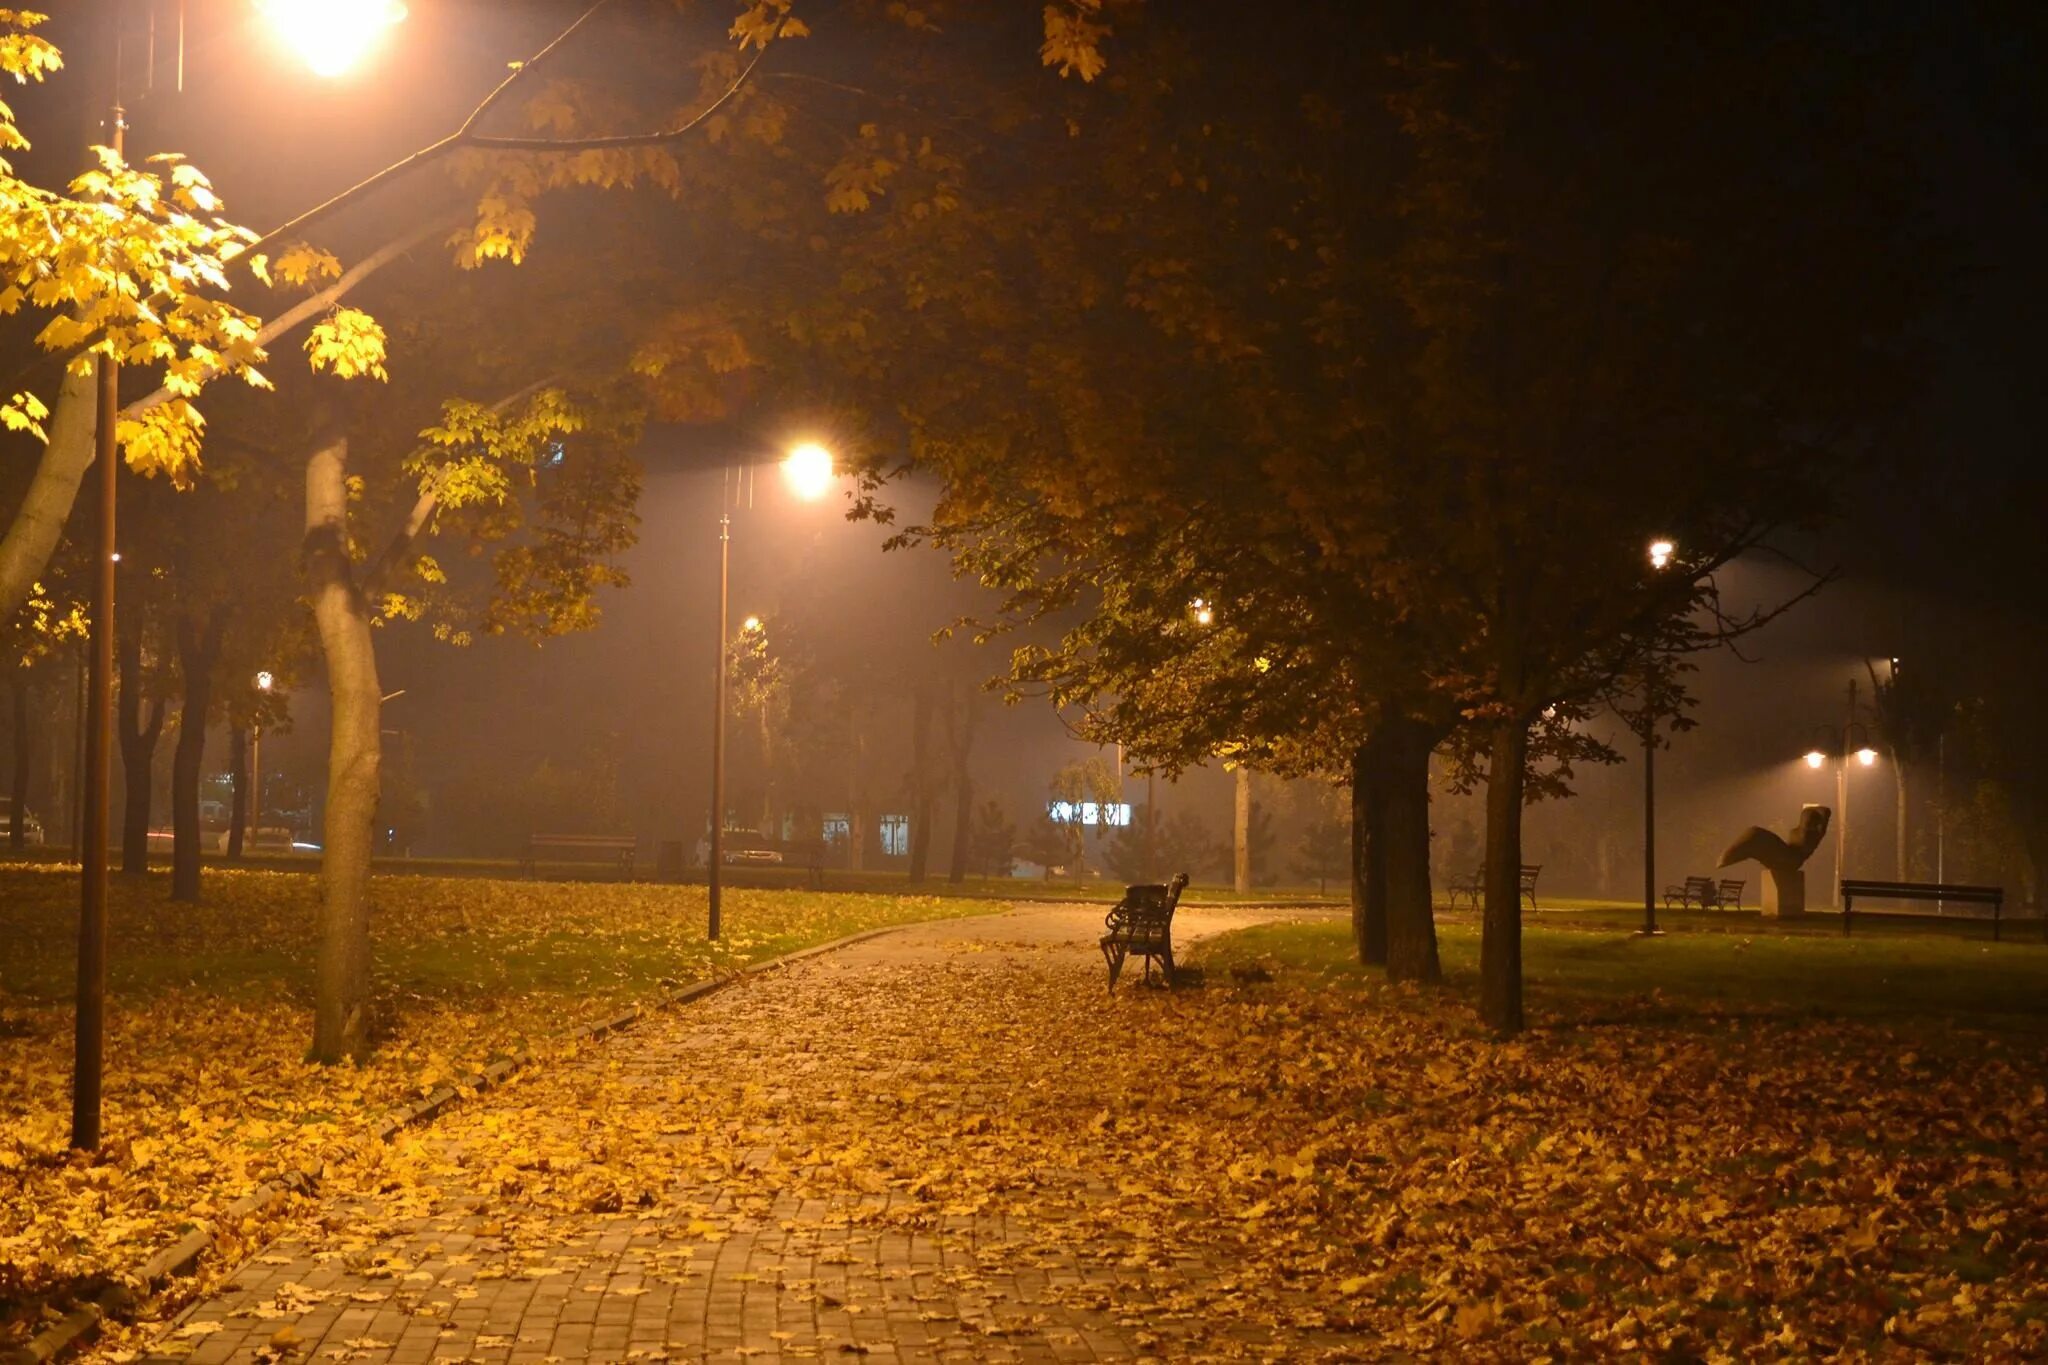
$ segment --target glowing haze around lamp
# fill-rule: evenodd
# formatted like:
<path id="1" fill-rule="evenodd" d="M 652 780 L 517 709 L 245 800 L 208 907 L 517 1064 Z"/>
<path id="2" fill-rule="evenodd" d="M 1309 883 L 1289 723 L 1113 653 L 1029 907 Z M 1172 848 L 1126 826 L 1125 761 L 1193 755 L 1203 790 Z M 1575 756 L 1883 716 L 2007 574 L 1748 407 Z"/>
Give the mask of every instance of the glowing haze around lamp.
<path id="1" fill-rule="evenodd" d="M 1856 756 L 1859 762 L 1866 767 L 1874 765 L 1878 756 L 1877 752 L 1872 748 L 1867 747 L 1857 750 Z"/>
<path id="2" fill-rule="evenodd" d="M 1204 626 L 1212 625 L 1214 618 L 1214 609 L 1204 598 L 1195 598 L 1189 604 L 1193 617 L 1197 624 Z"/>
<path id="3" fill-rule="evenodd" d="M 782 463 L 785 480 L 794 493 L 803 500 L 812 501 L 824 496 L 837 478 L 832 455 L 825 447 L 816 443 L 805 443 L 791 450 Z"/>
<path id="4" fill-rule="evenodd" d="M 256 673 L 254 681 L 256 687 L 263 692 L 268 692 L 272 689 L 274 682 L 273 676 L 268 670 Z"/>
<path id="5" fill-rule="evenodd" d="M 1671 540 L 1660 539 L 1649 544 L 1649 559 L 1653 568 L 1660 570 L 1667 566 L 1675 552 L 1675 545 Z"/>
<path id="6" fill-rule="evenodd" d="M 762 622 L 759 617 L 750 615 L 743 621 L 742 626 L 743 631 L 750 634 L 762 629 Z"/>
<path id="7" fill-rule="evenodd" d="M 1817 750 L 1805 754 L 1805 761 L 1811 769 L 1820 769 L 1825 761 L 1825 755 Z"/>
<path id="8" fill-rule="evenodd" d="M 287 44 L 316 75 L 328 78 L 340 76 L 361 62 L 385 31 L 406 19 L 407 7 L 396 0 L 259 0 L 259 6 L 282 41 Z"/>

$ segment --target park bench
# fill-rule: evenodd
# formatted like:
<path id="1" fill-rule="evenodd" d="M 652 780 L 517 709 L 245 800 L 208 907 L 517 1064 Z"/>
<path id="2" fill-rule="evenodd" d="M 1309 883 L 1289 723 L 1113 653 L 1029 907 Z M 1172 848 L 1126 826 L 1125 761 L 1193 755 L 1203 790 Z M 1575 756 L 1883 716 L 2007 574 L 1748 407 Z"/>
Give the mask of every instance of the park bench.
<path id="1" fill-rule="evenodd" d="M 1190 880 L 1184 871 L 1165 884 L 1136 884 L 1127 886 L 1123 898 L 1108 912 L 1099 944 L 1109 969 L 1109 989 L 1112 993 L 1127 956 L 1136 954 L 1145 959 L 1145 980 L 1150 981 L 1154 961 L 1161 964 L 1165 985 L 1172 987 L 1175 968 L 1172 953 L 1171 924 L 1180 894 Z"/>
<path id="2" fill-rule="evenodd" d="M 1663 896 L 1665 908 L 1696 906 L 1700 908 L 1709 908 L 1716 900 L 1716 887 L 1713 878 L 1688 876 L 1682 885 L 1666 887 Z"/>
<path id="3" fill-rule="evenodd" d="M 1718 882 L 1710 877 L 1688 876 L 1682 886 L 1667 886 L 1663 896 L 1665 908 L 1672 908 L 1675 902 L 1678 908 L 1692 907 L 1703 909 L 1740 909 L 1742 894 L 1745 882 L 1739 879 L 1723 879 Z"/>
<path id="4" fill-rule="evenodd" d="M 1885 900 L 1951 902 L 1966 904 L 1987 904 L 1991 906 L 1994 942 L 2000 939 L 2003 897 L 2003 888 L 1960 884 L 1922 883 L 1860 879 L 1844 879 L 1840 884 L 1844 935 L 1850 934 L 1853 903 L 1858 896 Z M 2044 919 L 2044 934 L 2048 934 L 2048 919 Z"/>
<path id="5" fill-rule="evenodd" d="M 531 834 L 521 864 L 523 875 L 534 876 L 540 862 L 596 862 L 610 864 L 623 876 L 631 877 L 636 867 L 638 840 L 636 836 L 561 834 Z"/>
<path id="6" fill-rule="evenodd" d="M 1484 894 L 1484 868 L 1480 867 L 1466 877 L 1452 880 L 1448 889 L 1448 907 L 1455 909 L 1460 896 L 1467 897 L 1474 909 L 1478 909 Z M 1535 894 L 1536 881 L 1542 865 L 1520 865 L 1518 882 L 1520 895 L 1528 899 L 1531 909 L 1538 909 Z"/>

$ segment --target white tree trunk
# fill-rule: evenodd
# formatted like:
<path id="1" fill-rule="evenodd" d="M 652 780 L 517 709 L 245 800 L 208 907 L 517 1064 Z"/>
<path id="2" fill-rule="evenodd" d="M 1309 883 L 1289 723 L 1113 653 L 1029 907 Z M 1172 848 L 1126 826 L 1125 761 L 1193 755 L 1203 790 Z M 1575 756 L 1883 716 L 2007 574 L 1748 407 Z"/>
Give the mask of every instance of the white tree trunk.
<path id="1" fill-rule="evenodd" d="M 55 396 L 46 429 L 48 437 L 28 489 L 0 541 L 0 619 L 9 616 L 27 600 L 31 588 L 47 566 L 73 508 L 84 474 L 94 461 L 97 393 L 94 369 L 88 368 L 83 376 L 66 373 Z"/>
<path id="2" fill-rule="evenodd" d="M 338 435 L 314 453 L 307 463 L 306 570 L 329 684 L 331 713 L 330 759 L 322 843 L 322 898 L 316 982 L 315 1029 L 310 1059 L 326 1063 L 364 1056 L 369 1052 L 369 988 L 370 942 L 368 887 L 379 786 L 381 696 L 368 606 L 355 581 L 347 546 L 346 513 L 347 439 Z"/>

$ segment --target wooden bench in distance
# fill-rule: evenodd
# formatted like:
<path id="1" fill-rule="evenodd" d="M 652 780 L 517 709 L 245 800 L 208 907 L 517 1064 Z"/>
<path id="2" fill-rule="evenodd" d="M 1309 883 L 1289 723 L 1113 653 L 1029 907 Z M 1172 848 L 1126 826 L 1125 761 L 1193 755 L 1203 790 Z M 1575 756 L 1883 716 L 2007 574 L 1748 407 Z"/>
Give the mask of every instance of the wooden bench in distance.
<path id="1" fill-rule="evenodd" d="M 1467 877 L 1452 879 L 1447 890 L 1447 905 L 1454 910 L 1461 895 L 1470 900 L 1473 909 L 1477 910 L 1483 899 L 1485 887 L 1485 871 L 1482 866 Z M 1531 909 L 1536 909 L 1535 885 L 1542 865 L 1520 865 L 1518 869 L 1519 896 L 1528 899 Z"/>
<path id="2" fill-rule="evenodd" d="M 1666 908 L 1673 908 L 1675 901 L 1678 908 L 1692 907 L 1711 908 L 1717 901 L 1717 891 L 1715 881 L 1709 877 L 1688 876 L 1681 886 L 1667 886 L 1663 895 L 1663 901 Z"/>
<path id="3" fill-rule="evenodd" d="M 1844 935 L 1850 933 L 1852 908 L 1856 897 L 1909 901 L 1950 902 L 1991 905 L 1994 941 L 2000 939 L 2003 896 L 2003 888 L 1972 885 L 1845 879 L 1840 883 Z M 2048 919 L 2044 919 L 2044 933 L 2048 933 Z"/>
<path id="4" fill-rule="evenodd" d="M 1716 900 L 1717 908 L 1741 910 L 1743 893 L 1746 882 L 1742 879 L 1723 879 L 1719 882 Z"/>
<path id="5" fill-rule="evenodd" d="M 610 864 L 625 878 L 633 875 L 637 859 L 638 836 L 554 834 L 530 834 L 521 872 L 530 877 L 534 875 L 540 862 L 594 862 Z"/>
<path id="6" fill-rule="evenodd" d="M 1180 894 L 1190 880 L 1184 871 L 1165 884 L 1129 884 L 1122 900 L 1112 907 L 1105 919 L 1106 931 L 1099 942 L 1109 970 L 1109 989 L 1112 993 L 1127 956 L 1135 954 L 1145 959 L 1145 980 L 1150 980 L 1154 961 L 1161 964 L 1166 986 L 1173 986 L 1174 968 L 1170 927 Z"/>

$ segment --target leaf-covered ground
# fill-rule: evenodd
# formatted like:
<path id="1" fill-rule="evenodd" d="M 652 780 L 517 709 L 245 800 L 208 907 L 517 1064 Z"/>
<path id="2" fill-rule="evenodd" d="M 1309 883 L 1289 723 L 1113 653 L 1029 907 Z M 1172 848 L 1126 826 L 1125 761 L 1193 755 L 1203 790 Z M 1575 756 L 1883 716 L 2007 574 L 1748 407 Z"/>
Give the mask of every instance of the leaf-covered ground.
<path id="1" fill-rule="evenodd" d="M 389 1109 L 429 1088 L 659 988 L 869 927 L 995 908 L 921 897 L 740 891 L 727 896 L 723 942 L 706 945 L 702 888 L 410 878 L 374 882 L 377 998 L 384 1043 L 369 1066 L 325 1069 L 305 1065 L 317 882 L 307 875 L 209 870 L 204 906 L 168 905 L 163 879 L 116 880 L 113 906 L 104 1152 L 92 1160 L 67 1155 L 77 885 L 75 873 L 47 865 L 0 868 L 0 1352 L 34 1329 L 49 1311 L 134 1265 L 267 1179 L 292 1169 L 345 1168 L 368 1158 L 368 1131 Z"/>
<path id="2" fill-rule="evenodd" d="M 1461 992 L 1386 989 L 1341 966 L 1342 924 L 1260 929 L 1191 953 L 1202 978 L 1181 991 L 1103 990 L 1091 911 L 1040 910 L 894 935 L 679 1011 L 482 1098 L 387 1154 L 363 1196 L 322 1210 L 167 1337 L 159 1353 L 239 1363 L 294 1351 L 375 1365 L 408 1348 L 441 1360 L 810 1358 L 915 1345 L 961 1358 L 1366 1359 L 1420 1355 L 1466 1359 L 2038 1359 L 2048 1352 L 2048 1073 L 2034 1032 L 1947 1025 L 1911 1008 L 1884 1024 L 1692 987 L 1693 945 L 1632 944 L 1633 979 L 1560 967 L 1599 949 L 1580 933 L 1530 935 L 1542 1027 L 1509 1046 L 1482 1035 Z M 1871 996 L 1952 956 L 1946 947 L 1872 945 L 1855 956 L 1815 956 Z M 2042 972 L 2048 953 L 2022 947 L 1984 969 L 1987 982 Z M 1471 935 L 1445 931 L 1456 975 Z"/>

